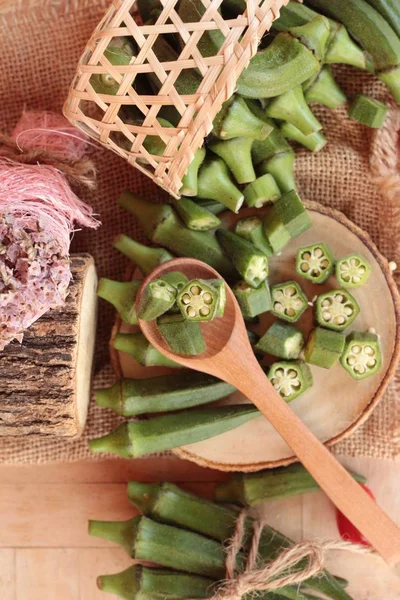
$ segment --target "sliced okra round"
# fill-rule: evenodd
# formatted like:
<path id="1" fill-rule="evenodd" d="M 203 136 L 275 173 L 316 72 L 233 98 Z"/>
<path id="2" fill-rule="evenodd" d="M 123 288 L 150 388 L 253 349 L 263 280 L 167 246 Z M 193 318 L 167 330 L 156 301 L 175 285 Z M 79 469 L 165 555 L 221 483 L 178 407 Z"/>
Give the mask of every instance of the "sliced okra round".
<path id="1" fill-rule="evenodd" d="M 351 254 L 340 259 L 336 264 L 336 276 L 341 286 L 348 288 L 354 288 L 359 287 L 365 284 L 369 277 L 371 270 L 370 266 L 366 259 L 357 254 Z"/>
<path id="2" fill-rule="evenodd" d="M 295 322 L 307 308 L 308 304 L 307 299 L 298 283 L 294 281 L 288 281 L 283 283 L 272 286 L 271 290 L 272 302 L 271 312 L 278 317 L 290 322 Z"/>
<path id="3" fill-rule="evenodd" d="M 307 364 L 303 361 L 286 362 L 282 361 L 273 364 L 269 370 L 268 377 L 274 388 L 286 402 L 290 402 L 305 392 L 313 383 L 311 372 Z"/>
<path id="4" fill-rule="evenodd" d="M 332 275 L 334 268 L 334 258 L 329 248 L 323 243 L 318 243 L 308 246 L 299 248 L 296 257 L 296 273 L 314 283 L 322 284 Z"/>
<path id="5" fill-rule="evenodd" d="M 342 354 L 345 346 L 346 338 L 344 334 L 340 332 L 328 330 L 321 327 L 317 327 L 311 331 L 304 352 L 306 361 L 311 364 L 324 368 L 329 369 L 338 361 Z"/>
<path id="6" fill-rule="evenodd" d="M 360 308 L 354 297 L 347 291 L 343 289 L 334 289 L 318 296 L 316 303 L 316 319 L 319 325 L 335 331 L 342 331 L 348 327 L 356 318 L 360 312 Z"/>
<path id="7" fill-rule="evenodd" d="M 258 342 L 256 346 L 257 349 L 277 357 L 289 360 L 298 358 L 304 345 L 304 338 L 302 333 L 294 326 L 288 323 L 278 320 L 268 329 Z"/>
<path id="8" fill-rule="evenodd" d="M 218 292 L 211 286 L 199 280 L 192 280 L 187 285 L 182 288 L 177 297 L 177 303 L 185 319 L 192 321 L 209 321 L 213 319 L 215 315 L 218 303 Z"/>
<path id="9" fill-rule="evenodd" d="M 353 379 L 360 380 L 371 376 L 379 371 L 382 365 L 382 359 L 379 339 L 376 334 L 368 332 L 353 332 L 347 336 L 345 348 L 341 358 L 341 363 L 344 368 L 350 375 Z"/>

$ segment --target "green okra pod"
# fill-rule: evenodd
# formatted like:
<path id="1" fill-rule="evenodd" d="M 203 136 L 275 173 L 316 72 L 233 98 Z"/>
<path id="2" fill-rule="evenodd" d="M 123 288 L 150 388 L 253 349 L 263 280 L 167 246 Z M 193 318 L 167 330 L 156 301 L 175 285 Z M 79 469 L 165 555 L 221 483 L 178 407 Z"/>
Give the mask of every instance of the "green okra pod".
<path id="1" fill-rule="evenodd" d="M 123 423 L 115 430 L 109 434 L 99 438 L 90 440 L 89 444 L 92 451 L 97 452 L 110 452 L 126 458 L 133 458 L 170 449 L 208 439 L 236 428 L 261 414 L 253 405 L 231 405 L 226 406 L 186 410 L 178 413 L 154 417 L 150 419 Z"/>
<path id="2" fill-rule="evenodd" d="M 296 185 L 293 172 L 294 166 L 295 154 L 292 149 L 290 151 L 277 154 L 259 164 L 257 171 L 259 176 L 268 173 L 273 176 L 282 194 L 288 193 L 293 190 L 296 191 Z"/>
<path id="3" fill-rule="evenodd" d="M 197 198 L 197 197 L 192 199 L 200 206 L 204 208 L 210 212 L 216 215 L 220 214 L 222 212 L 226 211 L 227 207 L 223 204 L 219 202 L 209 199 L 205 199 Z"/>
<path id="4" fill-rule="evenodd" d="M 159 331 L 173 352 L 178 354 L 182 354 L 188 356 L 195 356 L 202 353 L 206 350 L 206 346 L 199 323 L 186 319 L 180 314 L 173 314 L 169 315 L 164 315 L 159 318 L 157 322 Z"/>
<path id="5" fill-rule="evenodd" d="M 310 333 L 305 348 L 304 353 L 306 362 L 322 368 L 329 369 L 333 367 L 340 358 L 345 347 L 346 338 L 344 334 L 338 331 L 334 331 L 319 327 L 315 327 Z"/>
<path id="6" fill-rule="evenodd" d="M 138 317 L 145 321 L 151 321 L 158 318 L 170 309 L 175 302 L 177 292 L 175 288 L 163 279 L 158 279 L 150 282 L 145 288 L 140 299 L 140 302 L 138 310 Z"/>
<path id="7" fill-rule="evenodd" d="M 256 288 L 253 287 L 244 281 L 240 281 L 233 286 L 232 290 L 237 300 L 242 313 L 245 318 L 252 318 L 271 310 L 272 305 L 270 289 L 267 282 L 265 281 Z"/>
<path id="8" fill-rule="evenodd" d="M 224 103 L 221 109 L 214 119 L 212 132 L 214 136 L 224 140 L 228 140 L 239 137 L 246 137 L 255 140 L 262 140 L 268 137 L 272 129 L 271 125 L 251 111 L 244 99 L 238 96 L 234 96 Z"/>
<path id="9" fill-rule="evenodd" d="M 396 102 L 400 102 L 400 39 L 379 12 L 363 0 L 335 0 L 328 3 L 324 0 L 308 0 L 308 4 L 341 21 L 351 35 L 371 57 L 378 77 L 388 86 L 392 93 Z"/>
<path id="10" fill-rule="evenodd" d="M 206 151 L 204 147 L 200 147 L 196 152 L 193 159 L 188 168 L 182 180 L 182 186 L 180 190 L 180 195 L 192 197 L 197 195 L 198 174 L 200 167 L 204 160 L 206 155 Z"/>
<path id="11" fill-rule="evenodd" d="M 143 141 L 142 145 L 145 150 L 151 155 L 158 156 L 162 156 L 166 148 L 166 144 L 162 138 L 158 136 L 147 135 Z M 160 125 L 164 128 L 172 128 L 173 126 L 170 122 L 158 116 L 157 120 Z"/>
<path id="12" fill-rule="evenodd" d="M 202 56 L 207 57 L 215 56 L 219 51 L 225 40 L 225 37 L 221 30 L 217 29 L 212 30 L 206 30 L 196 44 Z M 178 10 L 178 14 L 183 23 L 195 23 L 200 21 L 206 11 L 206 8 L 201 0 L 180 0 Z M 184 46 L 184 42 L 181 37 L 182 47 Z"/>
<path id="13" fill-rule="evenodd" d="M 196 258 L 205 262 L 217 270 L 226 278 L 235 276 L 235 270 L 223 252 L 214 236 L 205 231 L 194 231 L 187 228 L 180 220 L 173 208 L 166 204 L 154 204 L 146 201 L 131 192 L 126 191 L 121 197 L 119 202 L 121 206 L 134 215 L 142 226 L 146 235 L 152 242 L 165 247 L 180 256 Z"/>
<path id="14" fill-rule="evenodd" d="M 154 248 L 146 246 L 132 239 L 128 236 L 121 234 L 116 237 L 113 244 L 114 248 L 118 250 L 133 262 L 137 266 L 144 276 L 146 276 L 152 272 L 157 266 L 174 258 L 175 257 L 164 248 Z"/>
<path id="15" fill-rule="evenodd" d="M 246 204 L 250 207 L 260 208 L 267 204 L 271 204 L 280 197 L 281 193 L 279 188 L 275 180 L 271 174 L 266 173 L 247 185 L 243 192 Z"/>
<path id="16" fill-rule="evenodd" d="M 371 332 L 361 332 L 355 331 L 347 336 L 345 347 L 340 359 L 341 363 L 343 367 L 354 380 L 361 380 L 371 376 L 378 372 L 382 366 L 382 357 L 378 334 Z"/>
<path id="17" fill-rule="evenodd" d="M 268 272 L 268 257 L 250 242 L 234 233 L 219 228 L 216 233 L 218 240 L 229 257 L 237 270 L 248 284 L 253 287 L 258 287 L 267 278 Z"/>
<path id="18" fill-rule="evenodd" d="M 306 136 L 299 130 L 295 126 L 290 123 L 283 123 L 281 126 L 281 131 L 284 136 L 288 139 L 296 142 L 302 145 L 307 148 L 314 153 L 318 152 L 324 148 L 327 143 L 327 140 L 323 134 L 319 131 Z"/>
<path id="19" fill-rule="evenodd" d="M 252 58 L 248 66 L 242 73 L 237 82 L 237 92 L 242 96 L 249 98 L 267 98 L 277 96 L 302 83 L 317 73 L 320 69 L 320 62 L 313 52 L 298 39 L 294 38 L 290 33 L 279 33 L 270 45 L 266 49 L 259 52 Z"/>
<path id="20" fill-rule="evenodd" d="M 109 388 L 96 390 L 96 403 L 100 406 L 110 408 L 121 416 L 130 417 L 151 413 L 168 412 L 198 406 L 224 398 L 236 390 L 233 386 L 210 375 L 191 370 L 171 375 L 164 375 L 147 379 L 121 379 Z"/>
<path id="21" fill-rule="evenodd" d="M 302 333 L 295 327 L 288 323 L 278 320 L 270 326 L 268 330 L 264 334 L 257 343 L 256 348 L 261 351 L 283 359 L 289 360 L 298 359 L 303 348 L 304 344 L 304 338 Z"/>
<path id="22" fill-rule="evenodd" d="M 298 86 L 293 88 L 281 95 L 271 100 L 266 109 L 266 115 L 272 118 L 289 122 L 300 130 L 305 136 L 316 132 L 322 129 L 322 126 L 313 114 L 306 102 L 304 98 L 302 86 Z"/>
<path id="23" fill-rule="evenodd" d="M 241 184 L 248 183 L 254 181 L 256 176 L 252 162 L 251 154 L 251 150 L 253 142 L 251 138 L 240 137 L 227 140 L 220 140 L 210 143 L 208 147 L 223 160 L 229 168 L 237 182 Z"/>
<path id="24" fill-rule="evenodd" d="M 292 496 L 309 492 L 320 488 L 318 484 L 302 465 L 297 463 L 286 467 L 281 467 L 274 469 L 261 471 L 254 473 L 241 473 L 236 475 L 227 482 L 218 483 L 215 490 L 215 498 L 217 502 L 232 503 L 239 504 L 245 506 L 254 506 L 266 500 Z M 366 479 L 361 475 L 350 472 L 355 480 L 361 483 L 365 483 Z"/>
<path id="25" fill-rule="evenodd" d="M 198 231 L 206 231 L 217 228 L 221 223 L 220 219 L 214 214 L 191 199 L 182 196 L 180 199 L 172 199 L 172 203 L 180 217 L 188 228 Z"/>
<path id="26" fill-rule="evenodd" d="M 247 100 L 247 104 L 252 111 L 260 118 L 265 120 L 265 122 L 271 125 L 271 132 L 265 139 L 260 141 L 258 140 L 253 141 L 252 150 L 252 158 L 254 165 L 258 165 L 264 161 L 271 158 L 275 155 L 291 151 L 291 148 L 282 135 L 278 127 L 274 124 L 272 120 L 267 117 L 256 101 L 251 100 Z"/>
<path id="27" fill-rule="evenodd" d="M 105 278 L 100 278 L 97 292 L 98 296 L 106 300 L 114 306 L 123 321 L 134 326 L 138 322 L 135 307 L 136 296 L 142 281 L 137 281 L 121 282 L 112 280 Z"/>
<path id="28" fill-rule="evenodd" d="M 149 600 L 153 598 L 177 599 L 182 598 L 207 598 L 212 595 L 215 582 L 211 579 L 197 575 L 162 569 L 144 567 L 140 565 L 133 565 L 122 572 L 110 575 L 103 575 L 97 578 L 98 589 L 113 594 L 125 600 Z"/>
<path id="29" fill-rule="evenodd" d="M 228 168 L 223 160 L 219 158 L 208 158 L 203 164 L 200 170 L 198 181 L 198 197 L 214 200 L 221 202 L 228 208 L 237 214 L 243 203 L 244 197 L 241 191 L 235 186 L 230 177 Z"/>
<path id="30" fill-rule="evenodd" d="M 89 534 L 93 536 L 111 541 L 123 547 L 126 552 L 133 558 L 143 561 L 149 561 L 168 568 L 190 573 L 207 576 L 214 579 L 222 578 L 225 571 L 225 555 L 223 546 L 219 543 L 196 533 L 159 523 L 143 516 L 138 516 L 123 522 L 89 521 Z"/>
<path id="31" fill-rule="evenodd" d="M 153 346 L 152 346 L 141 332 L 135 333 L 119 333 L 115 336 L 114 343 L 114 347 L 116 350 L 124 352 L 130 355 L 141 365 L 146 367 L 155 366 L 159 366 L 177 368 L 182 368 L 182 365 L 179 364 L 166 357 Z"/>
<path id="32" fill-rule="evenodd" d="M 397 0 L 366 0 L 373 8 L 379 12 L 382 16 L 389 24 L 396 33 L 399 38 L 400 36 L 400 14 L 399 5 Z"/>
<path id="33" fill-rule="evenodd" d="M 104 53 L 104 55 L 111 64 L 116 66 L 121 65 L 129 65 L 132 59 L 135 55 L 135 47 L 131 38 L 121 36 L 113 38 L 108 45 Z M 116 95 L 121 85 L 108 73 L 102 74 L 95 74 L 90 77 L 90 83 L 97 93 L 104 94 Z"/>
<path id="34" fill-rule="evenodd" d="M 327 44 L 330 34 L 330 28 L 328 19 L 321 15 L 318 15 L 309 22 L 299 26 L 291 27 L 288 31 L 289 33 L 300 40 L 307 48 L 311 49 L 316 57 L 320 60 L 324 59 Z"/>
<path id="35" fill-rule="evenodd" d="M 346 103 L 347 99 L 345 95 L 335 80 L 333 76 L 331 68 L 327 65 L 325 65 L 317 76 L 308 82 L 303 86 L 304 92 L 304 98 L 307 103 L 313 102 L 321 104 L 332 109 L 337 108 Z"/>
<path id="36" fill-rule="evenodd" d="M 388 106 L 381 102 L 372 98 L 366 96 L 362 94 L 357 94 L 349 108 L 349 117 L 353 120 L 357 121 L 372 128 L 381 128 L 385 120 L 388 110 Z M 400 71 L 399 76 L 400 78 Z"/>
<path id="37" fill-rule="evenodd" d="M 249 216 L 238 220 L 235 225 L 235 234 L 239 235 L 250 242 L 260 250 L 268 257 L 272 255 L 273 251 L 265 235 L 262 219 L 257 216 Z"/>

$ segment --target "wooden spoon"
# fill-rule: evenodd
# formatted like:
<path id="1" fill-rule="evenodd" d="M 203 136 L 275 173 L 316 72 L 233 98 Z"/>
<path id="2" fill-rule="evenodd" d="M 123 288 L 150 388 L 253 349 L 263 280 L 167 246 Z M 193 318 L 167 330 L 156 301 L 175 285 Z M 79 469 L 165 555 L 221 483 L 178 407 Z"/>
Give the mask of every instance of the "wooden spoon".
<path id="1" fill-rule="evenodd" d="M 202 331 L 206 344 L 207 350 L 199 356 L 189 357 L 172 352 L 160 333 L 156 321 L 146 322 L 139 319 L 139 325 L 149 342 L 166 356 L 186 367 L 213 375 L 233 385 L 255 404 L 292 449 L 298 458 L 341 512 L 352 522 L 389 564 L 394 565 L 400 562 L 400 529 L 377 505 L 328 450 L 308 429 L 276 391 L 269 381 L 256 359 L 249 342 L 244 321 L 237 302 L 230 288 L 226 285 L 227 299 L 224 316 L 202 325 Z M 163 276 L 172 271 L 180 271 L 190 279 L 222 278 L 214 269 L 202 262 L 187 258 L 178 258 L 159 265 L 144 281 L 137 294 L 136 307 L 138 307 L 144 289 L 148 283 Z"/>

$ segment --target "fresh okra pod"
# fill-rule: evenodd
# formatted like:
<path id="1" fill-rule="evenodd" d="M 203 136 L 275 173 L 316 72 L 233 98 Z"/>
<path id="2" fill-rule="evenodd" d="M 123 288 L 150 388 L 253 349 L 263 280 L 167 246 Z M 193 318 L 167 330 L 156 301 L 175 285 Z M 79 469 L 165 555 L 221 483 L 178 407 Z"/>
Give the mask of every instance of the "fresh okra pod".
<path id="1" fill-rule="evenodd" d="M 203 146 L 196 151 L 195 155 L 186 172 L 182 180 L 182 186 L 180 190 L 180 194 L 191 197 L 197 195 L 198 185 L 198 174 L 200 167 L 204 161 L 206 155 L 206 151 Z"/>
<path id="2" fill-rule="evenodd" d="M 163 248 L 154 248 L 143 245 L 127 236 L 121 234 L 115 238 L 113 246 L 133 262 L 137 266 L 144 276 L 148 275 L 153 270 L 159 265 L 174 258 L 175 257 Z"/>
<path id="3" fill-rule="evenodd" d="M 293 172 L 294 166 L 295 154 L 293 150 L 276 154 L 271 158 L 265 160 L 258 165 L 257 172 L 259 176 L 269 173 L 273 176 L 281 192 L 284 194 L 296 189 L 296 185 Z"/>
<path id="4" fill-rule="evenodd" d="M 98 296 L 106 300 L 114 306 L 123 321 L 134 326 L 138 322 L 135 308 L 135 302 L 137 293 L 141 283 L 141 281 L 120 282 L 101 277 L 97 292 Z"/>
<path id="5" fill-rule="evenodd" d="M 299 248 L 296 254 L 296 273 L 301 276 L 317 284 L 322 284 L 332 275 L 334 268 L 334 258 L 330 249 L 324 244 L 324 243 L 320 242 L 309 246 Z"/>
<path id="6" fill-rule="evenodd" d="M 279 252 L 291 239 L 300 235 L 311 227 L 311 220 L 302 202 L 295 191 L 293 190 L 284 195 L 276 201 L 267 215 L 264 222 L 264 230 L 274 252 Z"/>
<path id="7" fill-rule="evenodd" d="M 179 354 L 190 356 L 195 356 L 202 353 L 206 350 L 206 346 L 199 323 L 188 320 L 180 314 L 167 314 L 158 318 L 157 323 L 159 331 L 173 352 Z"/>
<path id="8" fill-rule="evenodd" d="M 234 233 L 219 228 L 216 233 L 218 240 L 237 270 L 243 278 L 250 286 L 257 287 L 267 278 L 268 272 L 268 259 L 266 255 L 257 248 L 250 242 Z"/>
<path id="9" fill-rule="evenodd" d="M 271 311 L 274 315 L 286 321 L 293 322 L 297 321 L 303 313 L 308 308 L 308 303 L 307 299 L 298 283 L 293 280 L 278 284 L 271 287 L 272 306 Z"/>
<path id="10" fill-rule="evenodd" d="M 129 65 L 132 59 L 135 55 L 135 48 L 131 38 L 127 37 L 116 37 L 112 39 L 104 52 L 104 55 L 110 63 L 112 65 Z M 108 73 L 102 74 L 95 74 L 91 76 L 90 83 L 96 92 L 102 94 L 116 95 L 121 85 Z"/>
<path id="11" fill-rule="evenodd" d="M 357 94 L 352 103 L 349 109 L 349 118 L 372 128 L 381 128 L 385 120 L 388 110 L 388 106 L 379 101 L 361 94 Z M 399 72 L 399 79 L 400 77 L 400 70 Z"/>
<path id="12" fill-rule="evenodd" d="M 317 15 L 313 20 L 300 26 L 291 27 L 288 31 L 290 34 L 297 38 L 307 47 L 312 50 L 316 57 L 320 60 L 324 59 L 327 44 L 330 34 L 330 28 L 328 19 L 321 15 Z"/>
<path id="13" fill-rule="evenodd" d="M 114 343 L 114 349 L 130 354 L 140 365 L 147 367 L 154 366 L 159 366 L 177 368 L 182 368 L 182 365 L 179 364 L 166 357 L 153 346 L 152 346 L 141 332 L 135 333 L 119 333 L 115 336 Z"/>
<path id="14" fill-rule="evenodd" d="M 217 580 L 224 576 L 225 568 L 225 554 L 223 546 L 219 543 L 196 533 L 160 523 L 143 516 L 137 516 L 127 521 L 119 522 L 96 521 L 96 520 L 89 521 L 89 534 L 93 536 L 111 541 L 123 547 L 129 556 L 137 560 L 153 562 L 161 566 L 185 572 L 206 576 Z"/>
<path id="15" fill-rule="evenodd" d="M 316 303 L 316 320 L 319 325 L 335 331 L 342 331 L 352 324 L 360 312 L 360 308 L 356 300 L 348 291 L 341 289 L 334 289 L 318 296 Z"/>
<path id="16" fill-rule="evenodd" d="M 213 134 L 220 139 L 227 140 L 240 137 L 246 137 L 255 140 L 265 140 L 272 131 L 272 126 L 263 119 L 259 118 L 254 112 L 250 110 L 245 100 L 238 96 L 234 96 L 225 102 L 213 122 Z"/>
<path id="17" fill-rule="evenodd" d="M 238 220 L 235 225 L 235 233 L 250 242 L 260 250 L 268 257 L 272 255 L 273 251 L 265 235 L 262 220 L 256 216 L 249 216 Z"/>
<path id="18" fill-rule="evenodd" d="M 138 310 L 138 316 L 141 320 L 148 321 L 154 320 L 169 310 L 175 302 L 176 298 L 176 289 L 163 279 L 158 279 L 149 283 L 145 288 L 143 292 Z"/>
<path id="19" fill-rule="evenodd" d="M 272 120 L 267 118 L 264 112 L 259 105 L 257 101 L 253 100 L 247 100 L 247 104 L 249 108 L 258 118 L 262 119 L 271 126 L 271 133 L 263 140 L 259 141 L 255 140 L 252 146 L 252 156 L 253 164 L 257 166 L 262 162 L 278 154 L 290 152 L 291 148 L 282 135 L 280 131 L 274 124 Z"/>
<path id="20" fill-rule="evenodd" d="M 253 406 L 245 404 L 207 408 L 193 409 L 143 420 L 122 423 L 111 433 L 102 437 L 90 440 L 89 444 L 92 451 L 97 452 L 110 452 L 126 458 L 133 458 L 166 450 L 208 439 L 236 428 L 259 415 L 259 411 Z"/>
<path id="21" fill-rule="evenodd" d="M 254 181 L 246 186 L 243 192 L 246 204 L 250 207 L 260 208 L 267 204 L 271 204 L 281 196 L 280 190 L 275 180 L 271 174 L 267 173 L 259 177 Z"/>
<path id="22" fill-rule="evenodd" d="M 217 290 L 207 283 L 199 280 L 191 280 L 182 288 L 177 297 L 177 304 L 182 314 L 183 318 L 190 321 L 211 321 L 214 317 L 218 306 L 219 296 Z"/>
<path id="23" fill-rule="evenodd" d="M 324 148 L 327 143 L 327 139 L 325 137 L 320 131 L 306 136 L 299 130 L 290 123 L 283 123 L 281 126 L 281 131 L 284 136 L 288 139 L 296 142 L 302 145 L 314 153 L 318 152 Z"/>
<path id="24" fill-rule="evenodd" d="M 290 324 L 278 320 L 270 326 L 268 330 L 264 334 L 257 343 L 256 348 L 261 351 L 283 359 L 289 360 L 298 359 L 303 348 L 304 344 L 304 338 L 302 333 L 297 328 Z"/>
<path id="25" fill-rule="evenodd" d="M 206 231 L 217 227 L 222 223 L 216 215 L 189 198 L 182 197 L 179 200 L 173 199 L 172 202 L 177 212 L 187 227 L 194 230 L 201 231 Z"/>
<path id="26" fill-rule="evenodd" d="M 252 318 L 265 312 L 271 310 L 271 293 L 267 282 L 265 281 L 256 288 L 253 287 L 244 281 L 240 281 L 233 286 L 232 290 L 237 300 L 242 313 L 245 318 Z"/>
<path id="27" fill-rule="evenodd" d="M 305 392 L 313 383 L 312 374 L 307 364 L 304 361 L 298 360 L 297 361 L 277 362 L 271 365 L 268 375 L 268 378 L 275 389 L 286 402 L 290 402 Z"/>
<path id="28" fill-rule="evenodd" d="M 146 379 L 121 379 L 109 388 L 96 390 L 96 401 L 97 405 L 111 409 L 121 416 L 130 417 L 151 413 L 168 412 L 198 406 L 224 398 L 235 391 L 234 387 L 212 376 L 191 370 L 171 375 L 164 375 Z"/>
<path id="29" fill-rule="evenodd" d="M 378 337 L 375 333 L 369 332 L 353 332 L 347 336 L 344 350 L 341 357 L 341 364 L 353 379 L 357 380 L 361 380 L 377 373 L 382 368 L 382 356 Z"/>
<path id="30" fill-rule="evenodd" d="M 346 103 L 347 99 L 345 95 L 336 82 L 334 78 L 330 66 L 325 65 L 316 77 L 303 85 L 304 93 L 304 97 L 307 103 L 314 102 L 321 104 L 332 109 L 337 108 Z"/>
<path id="31" fill-rule="evenodd" d="M 256 176 L 252 162 L 251 154 L 251 150 L 253 143 L 253 138 L 238 137 L 232 139 L 215 141 L 209 144 L 209 149 L 223 159 L 226 164 L 229 168 L 237 182 L 243 184 L 251 182 L 255 180 Z"/>
<path id="32" fill-rule="evenodd" d="M 207 598 L 212 595 L 215 582 L 211 579 L 197 575 L 162 569 L 150 568 L 139 565 L 133 565 L 122 572 L 110 575 L 102 575 L 96 580 L 99 589 L 127 600 L 144 600 L 154 598 L 176 599 L 181 598 Z"/>
<path id="33" fill-rule="evenodd" d="M 153 243 L 161 245 L 181 256 L 187 256 L 202 260 L 214 268 L 226 278 L 235 276 L 235 270 L 222 251 L 215 237 L 208 232 L 190 230 L 184 226 L 171 206 L 166 204 L 152 204 L 142 199 L 130 192 L 125 192 L 120 199 L 119 203 L 139 220 L 147 236 Z"/>
<path id="34" fill-rule="evenodd" d="M 297 463 L 287 467 L 283 467 L 251 473 L 244 473 L 236 474 L 227 482 L 218 483 L 215 490 L 215 498 L 217 502 L 241 504 L 243 506 L 254 506 L 266 500 L 292 496 L 305 493 L 319 489 L 318 484 L 308 472 L 301 464 Z M 365 483 L 366 479 L 361 475 L 350 472 L 354 479 L 360 483 Z"/>
<path id="35" fill-rule="evenodd" d="M 230 177 L 228 168 L 223 160 L 218 158 L 210 158 L 205 161 L 201 167 L 198 179 L 198 197 L 208 199 L 215 200 L 223 203 L 228 208 L 237 214 L 243 203 L 244 197 L 241 191 L 235 186 Z"/>
<path id="36" fill-rule="evenodd" d="M 346 338 L 343 333 L 326 329 L 321 327 L 317 327 L 312 330 L 307 341 L 304 352 L 306 362 L 327 369 L 332 368 L 337 362 L 341 356 L 345 346 Z"/>
<path id="37" fill-rule="evenodd" d="M 305 135 L 309 135 L 322 129 L 322 125 L 316 118 L 308 106 L 304 98 L 303 90 L 301 86 L 293 88 L 281 95 L 271 100 L 266 109 L 266 113 L 269 117 L 291 123 Z"/>
<path id="38" fill-rule="evenodd" d="M 204 31 L 197 43 L 197 47 L 203 57 L 208 57 L 215 56 L 218 52 L 225 41 L 225 37 L 221 30 L 217 29 Z M 178 10 L 178 14 L 183 23 L 194 23 L 200 21 L 206 11 L 206 9 L 201 0 L 180 0 Z"/>
<path id="39" fill-rule="evenodd" d="M 366 259 L 357 254 L 352 254 L 347 256 L 346 256 L 337 261 L 336 266 L 336 277 L 341 286 L 345 288 L 354 288 L 359 287 L 365 284 L 370 276 L 371 270 L 370 265 Z"/>
<path id="40" fill-rule="evenodd" d="M 206 209 L 210 212 L 216 215 L 220 214 L 222 212 L 226 211 L 226 206 L 220 202 L 215 201 L 210 199 L 205 199 L 197 198 L 197 197 L 192 199 L 200 206 Z"/>
<path id="41" fill-rule="evenodd" d="M 400 13 L 398 4 L 397 0 L 366 0 L 370 5 L 378 11 L 391 26 L 398 36 L 400 37 Z"/>

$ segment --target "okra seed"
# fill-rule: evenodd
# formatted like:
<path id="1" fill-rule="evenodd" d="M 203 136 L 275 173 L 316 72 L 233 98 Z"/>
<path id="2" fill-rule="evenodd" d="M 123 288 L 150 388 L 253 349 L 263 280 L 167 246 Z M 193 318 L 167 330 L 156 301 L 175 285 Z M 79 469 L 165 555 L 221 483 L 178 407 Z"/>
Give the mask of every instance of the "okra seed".
<path id="1" fill-rule="evenodd" d="M 364 274 L 366 270 L 364 266 L 362 265 L 360 265 L 358 269 L 358 271 L 360 274 Z"/>
<path id="2" fill-rule="evenodd" d="M 336 323 L 339 325 L 343 325 L 345 323 L 346 319 L 344 317 L 340 316 L 336 318 Z"/>
<path id="3" fill-rule="evenodd" d="M 333 297 L 339 302 L 342 303 L 344 299 L 343 295 L 339 294 L 337 294 Z"/>
<path id="4" fill-rule="evenodd" d="M 279 377 L 283 377 L 284 375 L 284 371 L 283 369 L 279 369 L 276 371 L 276 375 Z"/>
<path id="5" fill-rule="evenodd" d="M 317 256 L 315 257 L 320 258 L 323 254 L 323 252 L 321 248 L 316 248 L 314 251 L 314 256 Z"/>
<path id="6" fill-rule="evenodd" d="M 356 361 L 355 357 L 350 357 L 347 359 L 347 363 L 351 366 L 353 366 L 356 362 Z"/>
<path id="7" fill-rule="evenodd" d="M 323 300 L 322 305 L 324 307 L 330 306 L 331 304 L 331 300 L 327 298 L 328 299 Z"/>
<path id="8" fill-rule="evenodd" d="M 309 260 L 311 258 L 311 254 L 308 252 L 306 252 L 302 254 L 302 259 L 305 260 Z"/>
<path id="9" fill-rule="evenodd" d="M 298 298 L 294 300 L 293 305 L 295 309 L 300 310 L 302 308 L 303 304 L 302 300 L 299 298 Z"/>
<path id="10" fill-rule="evenodd" d="M 324 312 L 322 315 L 324 320 L 326 321 L 330 321 L 332 317 L 332 315 L 328 312 Z"/>
<path id="11" fill-rule="evenodd" d="M 300 267 L 303 272 L 307 272 L 308 270 L 308 263 L 303 262 Z"/>
<path id="12" fill-rule="evenodd" d="M 354 370 L 358 373 L 362 374 L 365 373 L 366 370 L 364 366 L 362 365 L 356 365 L 354 368 Z"/>
<path id="13" fill-rule="evenodd" d="M 284 311 L 283 305 L 279 303 L 275 303 L 274 306 L 274 308 L 275 312 L 279 312 L 280 313 Z"/>
<path id="14" fill-rule="evenodd" d="M 292 369 L 293 370 L 289 370 L 288 375 L 291 378 L 295 378 L 297 377 L 297 373 L 296 371 Z"/>
<path id="15" fill-rule="evenodd" d="M 201 289 L 199 286 L 193 286 L 190 288 L 190 292 L 194 295 L 200 295 L 202 290 Z"/>
<path id="16" fill-rule="evenodd" d="M 369 355 L 373 355 L 374 353 L 374 351 L 372 347 L 370 346 L 366 346 L 364 349 L 365 353 Z"/>
<path id="17" fill-rule="evenodd" d="M 185 304 L 189 304 L 191 299 L 189 295 L 187 294 L 182 297 L 182 302 Z"/>
<path id="18" fill-rule="evenodd" d="M 287 308 L 285 312 L 288 316 L 293 317 L 296 313 L 296 311 L 292 308 Z"/>
<path id="19" fill-rule="evenodd" d="M 359 354 L 361 351 L 361 347 L 358 345 L 353 345 L 351 349 L 355 354 Z"/>
<path id="20" fill-rule="evenodd" d="M 278 290 L 274 292 L 274 298 L 277 300 L 279 300 L 283 298 L 284 296 L 283 292 L 279 290 Z"/>
<path id="21" fill-rule="evenodd" d="M 327 260 L 323 260 L 321 263 L 321 268 L 325 269 L 324 270 L 329 267 L 329 262 Z"/>
<path id="22" fill-rule="evenodd" d="M 285 288 L 284 293 L 288 296 L 292 296 L 296 294 L 296 289 L 292 286 Z"/>
<path id="23" fill-rule="evenodd" d="M 358 276 L 356 275 L 354 276 L 353 277 L 353 283 L 359 283 L 361 280 L 362 279 Z"/>
<path id="24" fill-rule="evenodd" d="M 200 309 L 200 312 L 199 310 L 201 316 L 208 316 L 210 312 L 210 309 L 206 307 L 204 307 Z"/>
<path id="25" fill-rule="evenodd" d="M 347 316 L 351 316 L 353 313 L 353 309 L 351 307 L 347 306 L 345 306 L 344 311 Z"/>
<path id="26" fill-rule="evenodd" d="M 376 361 L 377 360 L 371 359 L 367 361 L 367 366 L 371 368 L 375 367 L 376 363 Z"/>
<path id="27" fill-rule="evenodd" d="M 205 303 L 210 304 L 212 301 L 212 297 L 210 293 L 209 292 L 205 292 L 203 295 L 203 299 Z"/>
<path id="28" fill-rule="evenodd" d="M 188 316 L 192 318 L 196 316 L 196 310 L 191 307 L 190 306 L 187 310 L 187 312 Z"/>

